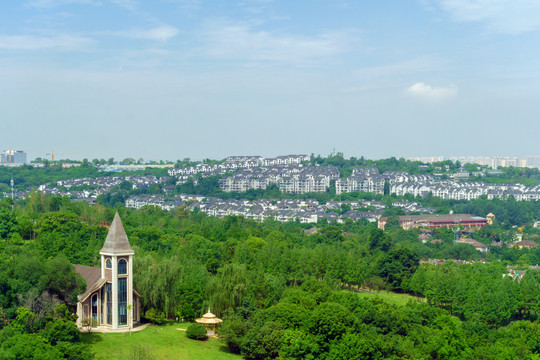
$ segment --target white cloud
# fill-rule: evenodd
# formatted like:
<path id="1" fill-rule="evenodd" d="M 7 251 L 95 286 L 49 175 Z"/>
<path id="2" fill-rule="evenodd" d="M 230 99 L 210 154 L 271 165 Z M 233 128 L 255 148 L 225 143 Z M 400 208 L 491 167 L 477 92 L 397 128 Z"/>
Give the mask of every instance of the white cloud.
<path id="1" fill-rule="evenodd" d="M 162 41 L 166 41 L 178 35 L 180 32 L 177 28 L 167 25 L 162 26 L 148 29 L 134 29 L 122 31 L 114 32 L 105 32 L 100 34 L 117 36 L 130 38 L 137 39 L 142 39 Z"/>
<path id="2" fill-rule="evenodd" d="M 46 37 L 41 37 L 21 35 L 0 35 L 0 49 L 9 50 L 40 50 L 57 48 L 63 50 L 85 50 L 95 42 L 91 39 L 77 36 L 65 35 Z"/>
<path id="3" fill-rule="evenodd" d="M 457 86 L 453 85 L 446 87 L 433 87 L 422 82 L 417 82 L 405 90 L 405 93 L 410 96 L 416 98 L 420 100 L 432 102 L 439 102 L 447 100 L 453 98 L 458 94 L 458 90 Z"/>
<path id="4" fill-rule="evenodd" d="M 540 1 L 536 0 L 436 0 L 445 11 L 449 13 L 456 21 L 463 22 L 483 22 L 490 31 L 501 33 L 516 34 L 539 30 L 540 28 Z"/>
<path id="5" fill-rule="evenodd" d="M 32 0 L 25 3 L 26 8 L 27 7 L 39 9 L 50 9 L 61 6 L 66 5 L 77 4 L 90 5 L 94 5 L 98 6 L 101 5 L 101 1 L 89 0 Z"/>
<path id="6" fill-rule="evenodd" d="M 299 63 L 314 62 L 343 53 L 350 48 L 353 39 L 347 31 L 337 31 L 324 33 L 314 36 L 302 36 L 255 30 L 250 26 L 243 24 L 223 24 L 212 24 L 203 30 L 203 39 L 206 43 L 206 55 L 224 60 L 238 60 L 250 62 L 256 62 L 261 61 Z"/>
<path id="7" fill-rule="evenodd" d="M 158 27 L 144 30 L 133 30 L 133 36 L 134 38 L 155 40 L 166 41 L 178 35 L 180 31 L 176 28 L 168 25 Z"/>
<path id="8" fill-rule="evenodd" d="M 424 73 L 434 71 L 439 71 L 449 66 L 448 61 L 435 56 L 427 55 L 403 61 L 396 63 L 364 68 L 358 69 L 354 71 L 355 77 L 360 79 L 373 78 L 389 77 L 402 76 L 406 74 L 413 74 Z"/>
<path id="9" fill-rule="evenodd" d="M 139 3 L 138 1 L 132 0 L 111 0 L 112 3 L 117 5 L 121 7 L 130 11 L 135 11 L 138 9 Z"/>

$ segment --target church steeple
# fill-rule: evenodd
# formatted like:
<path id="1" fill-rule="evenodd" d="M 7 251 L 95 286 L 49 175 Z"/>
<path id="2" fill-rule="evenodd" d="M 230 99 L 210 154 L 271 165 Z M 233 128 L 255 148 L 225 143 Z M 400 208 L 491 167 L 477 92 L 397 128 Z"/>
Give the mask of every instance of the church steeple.
<path id="1" fill-rule="evenodd" d="M 118 329 L 121 327 L 132 327 L 133 323 L 133 258 L 134 252 L 130 245 L 124 228 L 118 213 L 116 212 L 103 246 L 100 251 L 101 259 L 101 267 L 102 279 L 106 280 L 107 298 L 107 324 L 111 325 L 111 329 Z"/>
<path id="2" fill-rule="evenodd" d="M 125 230 L 123 226 L 120 217 L 117 211 L 111 225 L 107 236 L 103 246 L 101 250 L 100 249 L 100 254 L 105 255 L 133 255 L 134 253 L 129 243 Z"/>

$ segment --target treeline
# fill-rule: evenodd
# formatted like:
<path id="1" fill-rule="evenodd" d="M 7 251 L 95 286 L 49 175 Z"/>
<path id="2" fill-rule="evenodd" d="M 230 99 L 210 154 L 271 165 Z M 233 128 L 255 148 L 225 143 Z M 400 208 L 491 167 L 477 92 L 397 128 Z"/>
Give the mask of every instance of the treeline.
<path id="1" fill-rule="evenodd" d="M 540 271 L 528 270 L 524 268 L 516 271 L 516 277 L 525 273 L 518 282 L 512 277 L 508 276 L 508 272 L 504 265 L 498 264 L 488 264 L 456 265 L 452 260 L 440 265 L 424 264 L 415 273 L 410 280 L 408 287 L 411 291 L 424 296 L 429 303 L 448 310 L 453 315 L 457 316 L 461 319 L 483 323 L 492 326 L 508 325 L 512 320 L 521 319 L 536 320 L 540 311 Z"/>
<path id="2" fill-rule="evenodd" d="M 359 167 L 374 167 L 378 169 L 381 174 L 387 171 L 403 171 L 412 174 L 424 174 L 432 172 L 425 169 L 420 169 L 418 165 L 423 164 L 418 161 L 414 161 L 393 157 L 385 159 L 375 160 L 365 159 L 363 156 L 359 158 L 355 157 L 345 158 L 342 152 L 337 152 L 324 157 L 320 155 L 311 154 L 309 163 L 312 165 L 327 166 L 335 166 L 339 169 L 341 177 L 347 177 L 351 175 L 354 168 Z M 444 165 L 448 164 L 452 169 L 456 169 L 456 164 L 450 161 L 444 163 Z"/>
<path id="3" fill-rule="evenodd" d="M 411 302 L 401 307 L 391 305 L 381 300 L 362 298 L 350 291 L 334 291 L 323 282 L 309 281 L 298 287 L 286 289 L 278 303 L 267 308 L 247 311 L 243 307 L 230 312 L 220 332 L 231 351 L 242 354 L 248 359 L 366 359 L 532 359 L 540 352 L 540 326 L 537 322 L 517 321 L 506 327 L 492 328 L 483 322 L 461 321 L 444 310 L 421 302 Z"/>
<path id="4" fill-rule="evenodd" d="M 63 168 L 61 163 L 57 164 L 42 167 L 34 167 L 29 165 L 25 165 L 17 167 L 10 167 L 0 166 L 0 193 L 4 192 L 9 193 L 11 190 L 10 183 L 12 178 L 13 179 L 16 190 L 23 190 L 36 188 L 40 185 L 54 183 L 60 180 L 84 178 L 93 178 L 111 176 L 146 175 L 165 176 L 168 174 L 166 169 L 148 168 L 144 170 L 119 172 L 103 172 L 89 163 L 76 167 Z"/>

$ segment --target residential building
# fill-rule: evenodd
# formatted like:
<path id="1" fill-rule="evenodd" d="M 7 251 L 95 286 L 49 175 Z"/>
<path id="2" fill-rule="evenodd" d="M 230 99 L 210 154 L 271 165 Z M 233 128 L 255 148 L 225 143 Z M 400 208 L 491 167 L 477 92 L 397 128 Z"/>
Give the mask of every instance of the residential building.
<path id="1" fill-rule="evenodd" d="M 409 215 L 399 216 L 399 222 L 401 227 L 406 230 L 422 227 L 431 228 L 441 228 L 439 227 L 453 228 L 457 226 L 467 228 L 475 228 L 477 229 L 486 225 L 488 219 L 468 214 L 459 214 L 437 215 L 423 214 L 425 215 Z M 381 217 L 378 221 L 378 228 L 384 229 L 389 217 Z"/>

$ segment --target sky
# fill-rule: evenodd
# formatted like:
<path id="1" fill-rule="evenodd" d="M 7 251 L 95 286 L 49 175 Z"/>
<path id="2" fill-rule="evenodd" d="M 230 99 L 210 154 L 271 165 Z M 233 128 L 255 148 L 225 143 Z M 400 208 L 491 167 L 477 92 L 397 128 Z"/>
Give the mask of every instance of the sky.
<path id="1" fill-rule="evenodd" d="M 45 157 L 52 151 L 64 158 L 142 158 L 146 160 L 219 159 L 232 155 L 328 154 L 341 151 L 346 156 L 373 158 L 425 156 L 511 156 L 540 155 L 538 140 L 540 132 L 540 1 L 536 0 L 228 0 L 25 0 L 0 2 L 0 149 L 26 149 L 30 158 Z"/>

